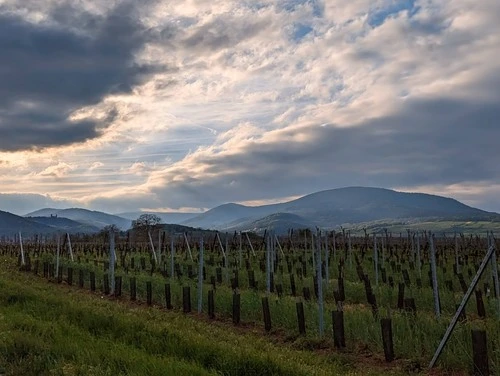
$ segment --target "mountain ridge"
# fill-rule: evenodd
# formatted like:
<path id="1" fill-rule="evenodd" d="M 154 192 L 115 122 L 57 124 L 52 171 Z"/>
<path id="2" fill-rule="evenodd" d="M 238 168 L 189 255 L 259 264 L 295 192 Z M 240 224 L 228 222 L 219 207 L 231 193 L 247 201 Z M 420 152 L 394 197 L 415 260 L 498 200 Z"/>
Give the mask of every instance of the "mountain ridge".
<path id="1" fill-rule="evenodd" d="M 110 225 L 114 225 L 123 230 L 128 230 L 131 226 L 132 222 L 131 220 L 114 215 L 99 211 L 80 208 L 54 209 L 49 208 L 43 208 L 27 214 L 23 217 L 47 217 L 54 216 L 66 218 L 87 225 L 102 229 L 103 228 Z"/>
<path id="2" fill-rule="evenodd" d="M 409 192 L 401 192 L 384 188 L 364 187 L 346 187 L 316 192 L 287 202 L 260 206 L 246 206 L 232 203 L 221 205 L 183 223 L 195 227 L 205 227 L 210 224 L 208 228 L 223 230 L 227 228 L 245 230 L 252 228 L 254 222 L 259 220 L 263 217 L 278 213 L 294 214 L 305 220 L 311 227 L 332 228 L 347 223 L 354 223 L 375 221 L 385 219 L 423 219 L 484 220 L 500 220 L 500 214 L 486 211 L 468 206 L 455 199 L 426 193 Z M 234 223 L 240 223 L 235 228 Z"/>
<path id="3" fill-rule="evenodd" d="M 15 225 L 10 229 L 28 228 L 32 227 L 37 232 L 54 232 L 54 226 L 42 227 L 47 224 L 52 225 L 56 222 L 55 215 L 59 218 L 67 218 L 78 223 L 65 223 L 66 228 L 75 227 L 93 232 L 96 228 L 100 229 L 112 223 L 123 230 L 129 230 L 133 219 L 144 213 L 159 215 L 163 222 L 210 230 L 243 231 L 283 230 L 292 227 L 334 229 L 344 225 L 368 224 L 375 227 L 377 223 L 397 223 L 403 227 L 405 222 L 416 226 L 420 223 L 481 221 L 483 225 L 494 222 L 500 224 L 500 214 L 479 209 L 466 205 L 455 199 L 426 193 L 410 192 L 401 192 L 384 188 L 354 186 L 315 192 L 287 202 L 257 206 L 248 206 L 236 203 L 228 203 L 217 206 L 201 214 L 193 213 L 130 212 L 125 214 L 130 218 L 122 217 L 98 211 L 79 208 L 56 209 L 52 208 L 40 209 L 18 218 L 5 216 L 0 218 L 0 222 L 10 221 Z M 45 217 L 36 221 L 24 222 L 19 219 L 30 220 L 29 216 Z"/>

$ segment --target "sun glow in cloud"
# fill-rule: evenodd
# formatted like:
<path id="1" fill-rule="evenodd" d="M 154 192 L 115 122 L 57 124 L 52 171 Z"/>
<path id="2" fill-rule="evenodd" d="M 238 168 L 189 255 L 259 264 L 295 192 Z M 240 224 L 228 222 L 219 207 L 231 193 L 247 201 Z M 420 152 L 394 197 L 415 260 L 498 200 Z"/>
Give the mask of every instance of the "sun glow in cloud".
<path id="1" fill-rule="evenodd" d="M 141 208 L 183 210 L 187 208 L 208 208 L 226 202 L 261 203 L 341 186 L 369 185 L 449 195 L 486 209 L 500 210 L 494 198 L 500 193 L 499 149 L 496 144 L 500 131 L 496 123 L 500 115 L 500 64 L 496 57 L 500 51 L 500 6 L 498 1 L 326 1 L 188 1 L 180 2 L 89 1 L 73 2 L 62 0 L 46 2 L 4 0 L 0 5 L 0 46 L 3 50 L 0 95 L 0 170 L 4 194 L 41 194 L 39 207 L 49 205 L 52 197 L 80 206 L 117 212 Z M 5 206 L 11 196 L 0 197 L 0 209 Z M 17 54 L 8 52 L 15 46 Z"/>

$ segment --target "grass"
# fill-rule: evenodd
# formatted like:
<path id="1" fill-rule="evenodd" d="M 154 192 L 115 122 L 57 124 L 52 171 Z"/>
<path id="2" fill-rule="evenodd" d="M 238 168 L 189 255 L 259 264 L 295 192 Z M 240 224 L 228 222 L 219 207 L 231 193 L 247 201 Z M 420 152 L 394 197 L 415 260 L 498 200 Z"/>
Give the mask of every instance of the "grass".
<path id="1" fill-rule="evenodd" d="M 196 317 L 137 305 L 118 303 L 87 292 L 62 285 L 51 284 L 32 275 L 5 268 L 9 263 L 4 261 L 0 274 L 0 365 L 7 375 L 228 375 L 374 375 L 388 373 L 376 368 L 369 372 L 359 369 L 348 358 L 341 355 L 301 351 L 256 334 L 209 323 Z M 396 369 L 391 374 L 399 374 Z"/>
<path id="2" fill-rule="evenodd" d="M 188 265 L 197 273 L 197 264 L 187 259 L 186 253 L 177 252 L 175 261 L 183 271 L 183 277 L 165 278 L 159 272 L 149 273 L 150 259 L 147 249 L 127 254 L 127 265 L 134 256 L 136 268 L 125 271 L 121 266 L 115 272 L 123 277 L 123 297 L 120 305 L 90 294 L 70 292 L 61 303 L 53 297 L 53 289 L 67 291 L 57 284 L 48 284 L 30 275 L 23 275 L 40 290 L 33 308 L 21 302 L 13 295 L 6 298 L 5 307 L 14 306 L 19 311 L 33 312 L 31 317 L 50 324 L 62 316 L 68 326 L 90 334 L 93 341 L 108 340 L 131 348 L 139 359 L 142 351 L 151 354 L 182 362 L 179 367 L 198 367 L 198 371 L 188 370 L 188 374 L 195 372 L 215 372 L 219 374 L 303 374 L 397 374 L 425 368 L 433 354 L 462 296 L 458 282 L 453 272 L 454 252 L 448 248 L 440 253 L 438 271 L 442 317 L 438 320 L 434 317 L 433 296 L 428 277 L 429 266 L 428 253 L 422 249 L 422 272 L 409 265 L 410 252 L 400 250 L 392 260 L 397 262 L 385 261 L 386 275 L 394 278 L 395 288 L 383 283 L 379 272 L 379 285 L 375 283 L 372 252 L 367 252 L 362 261 L 364 271 L 370 278 L 379 309 L 379 317 L 392 317 L 395 352 L 398 359 L 395 366 L 384 367 L 380 325 L 367 304 L 365 290 L 356 273 L 355 263 L 347 260 L 343 271 L 346 297 L 344 312 L 347 348 L 341 353 L 334 349 L 331 339 L 332 326 L 330 312 L 337 308 L 332 293 L 337 283 L 339 261 L 344 252 L 331 253 L 329 268 L 330 281 L 324 281 L 325 301 L 325 337 L 318 337 L 318 307 L 314 294 L 311 252 L 298 251 L 298 256 L 306 261 L 308 275 L 304 278 L 295 273 L 297 293 L 301 295 L 303 287 L 310 287 L 312 300 L 304 301 L 307 335 L 303 337 L 298 336 L 295 304 L 304 298 L 290 296 L 289 274 L 286 262 L 281 261 L 274 275 L 275 283 L 283 283 L 285 296 L 270 295 L 269 299 L 273 330 L 271 336 L 263 337 L 263 324 L 261 299 L 265 294 L 265 273 L 258 267 L 263 256 L 259 251 L 256 258 L 246 254 L 259 284 L 259 290 L 249 290 L 247 274 L 244 268 L 239 269 L 242 326 L 234 328 L 231 323 L 233 290 L 228 284 L 236 259 L 236 254 L 229 257 L 230 268 L 222 268 L 223 283 L 216 285 L 215 301 L 217 321 L 207 322 L 207 293 L 212 287 L 208 284 L 222 258 L 214 251 L 205 260 L 213 259 L 213 263 L 205 265 L 207 279 L 203 286 L 203 316 L 181 314 L 183 286 L 191 286 L 191 306 L 196 310 L 197 277 L 187 278 Z M 440 372 L 447 374 L 462 373 L 471 368 L 471 329 L 481 328 L 487 330 L 489 355 L 493 373 L 500 369 L 500 325 L 496 318 L 497 300 L 490 295 L 484 298 L 487 314 L 487 319 L 477 319 L 474 295 L 467 305 L 468 320 L 458 325 L 439 361 Z M 128 304 L 129 276 L 136 276 L 138 300 L 146 301 L 146 282 L 152 282 L 154 305 L 164 306 L 164 283 L 171 283 L 173 311 L 168 312 Z M 98 290 L 102 289 L 103 261 L 108 260 L 103 249 L 99 258 L 94 252 L 81 257 L 90 256 L 90 262 L 72 263 L 62 256 L 61 265 L 74 267 L 73 284 L 77 282 L 79 268 L 96 272 Z M 408 270 L 411 282 L 405 289 L 405 297 L 414 297 L 417 308 L 417 317 L 395 309 L 399 282 L 403 282 L 402 270 Z M 479 245 L 467 248 L 468 255 L 478 252 L 462 269 L 467 285 L 484 252 Z M 303 265 L 293 250 L 290 256 L 293 274 Z M 53 253 L 42 253 L 39 259 L 54 262 Z M 166 331 L 172 342 L 163 343 L 163 335 L 157 338 L 156 333 Z M 83 312 L 79 306 L 81 298 L 91 299 Z M 361 368 L 355 364 L 371 360 L 371 368 Z M 114 372 L 120 372 L 120 368 L 106 364 L 100 370 L 109 368 Z M 453 280 L 453 290 L 449 291 L 445 286 L 445 280 Z M 479 286 L 492 280 L 488 271 Z M 141 257 L 146 263 L 145 271 L 140 269 Z M 416 286 L 417 277 L 422 279 L 422 288 Z M 132 365 L 126 367 L 128 374 L 134 374 Z M 118 312 L 109 317 L 116 310 L 109 305 L 121 307 Z M 21 286 L 11 286 L 11 291 L 16 291 Z M 352 251 L 360 255 L 359 247 Z M 71 307 L 72 299 L 79 300 Z M 166 264 L 170 271 L 170 258 Z M 289 358 L 298 359 L 291 364 Z M 9 277 L 22 275 L 11 273 Z M 88 344 L 82 347 L 100 346 Z M 164 321 L 170 324 L 165 328 Z"/>

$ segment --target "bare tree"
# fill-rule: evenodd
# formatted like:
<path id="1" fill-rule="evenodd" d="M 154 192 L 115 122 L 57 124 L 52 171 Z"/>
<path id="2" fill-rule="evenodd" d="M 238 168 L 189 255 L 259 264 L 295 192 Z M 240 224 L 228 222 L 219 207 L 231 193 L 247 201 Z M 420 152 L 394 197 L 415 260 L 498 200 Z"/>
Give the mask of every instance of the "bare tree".
<path id="1" fill-rule="evenodd" d="M 149 230 L 153 228 L 157 225 L 161 223 L 161 218 L 156 215 L 152 214 L 142 214 L 137 219 L 132 222 L 132 226 L 134 229 L 141 230 L 145 230 L 143 229 Z"/>
<path id="2" fill-rule="evenodd" d="M 161 218 L 156 215 L 152 214 L 141 214 L 137 219 L 132 222 L 132 227 L 135 232 L 137 237 L 140 239 L 148 241 L 149 237 L 154 230 L 156 226 L 157 226 L 162 222 Z"/>

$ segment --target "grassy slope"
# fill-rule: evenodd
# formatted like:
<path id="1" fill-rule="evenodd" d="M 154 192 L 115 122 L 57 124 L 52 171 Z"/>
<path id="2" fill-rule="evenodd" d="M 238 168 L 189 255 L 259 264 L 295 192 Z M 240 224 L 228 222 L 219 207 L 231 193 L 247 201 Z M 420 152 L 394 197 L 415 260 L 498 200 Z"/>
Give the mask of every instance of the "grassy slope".
<path id="1" fill-rule="evenodd" d="M 377 221 L 354 224 L 345 224 L 344 227 L 348 229 L 353 233 L 360 235 L 363 234 L 363 227 L 369 232 L 383 231 L 384 229 L 395 234 L 401 233 L 406 234 L 408 228 L 413 232 L 416 231 L 431 231 L 436 234 L 439 235 L 444 232 L 449 233 L 478 234 L 483 236 L 488 231 L 492 231 L 496 233 L 500 232 L 500 222 L 484 221 L 444 221 L 438 220 L 434 221 L 407 223 L 402 223 L 394 221 L 379 220 L 381 221 Z"/>
<path id="2" fill-rule="evenodd" d="M 184 375 L 354 375 L 400 374 L 395 370 L 390 372 L 379 367 L 372 371 L 353 365 L 339 354 L 323 354 L 296 350 L 282 344 L 274 344 L 266 337 L 220 325 L 212 325 L 195 317 L 157 309 L 120 304 L 83 291 L 52 284 L 28 274 L 17 272 L 5 262 L 0 269 L 0 367 L 4 368 L 7 375 L 165 375 L 169 374 Z"/>

